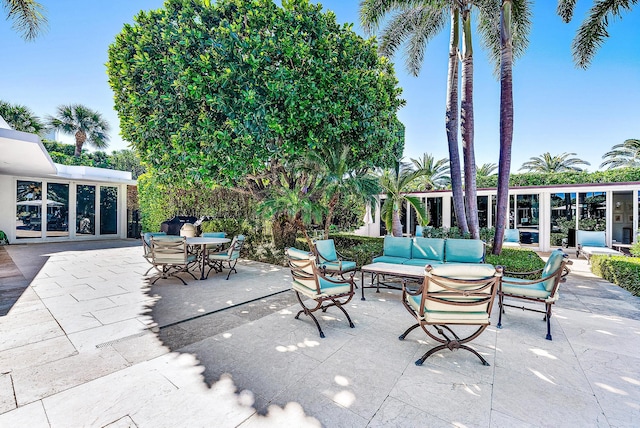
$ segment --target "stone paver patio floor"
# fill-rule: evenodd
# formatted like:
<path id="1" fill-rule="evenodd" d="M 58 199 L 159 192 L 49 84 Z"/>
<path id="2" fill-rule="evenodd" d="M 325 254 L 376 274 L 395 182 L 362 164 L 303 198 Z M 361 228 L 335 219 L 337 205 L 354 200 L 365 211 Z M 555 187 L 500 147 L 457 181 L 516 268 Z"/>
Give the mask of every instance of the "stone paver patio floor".
<path id="1" fill-rule="evenodd" d="M 491 325 L 472 345 L 492 364 L 486 368 L 469 352 L 438 352 L 418 368 L 413 362 L 433 343 L 418 329 L 401 342 L 397 338 L 413 321 L 400 302 L 400 292 L 366 290 L 366 302 L 357 295 L 347 307 L 357 327 L 350 329 L 342 314 L 334 308 L 321 316 L 326 338 L 321 340 L 313 323 L 304 317 L 294 320 L 298 307 L 289 289 L 290 275 L 286 268 L 241 260 L 236 275 L 213 275 L 206 281 L 161 280 L 151 287 L 142 275 L 148 267 L 138 243 L 132 240 L 4 246 L 16 266 L 3 265 L 10 274 L 0 275 L 1 301 L 6 309 L 0 318 L 0 427 L 215 427 L 294 426 L 363 427 L 391 426 L 414 427 L 464 426 L 469 427 L 566 426 L 637 427 L 640 414 L 640 298 L 592 275 L 585 261 L 576 259 L 552 318 L 553 341 L 544 340 L 545 324 L 539 314 L 508 308 L 500 331 Z M 491 320 L 497 323 L 497 303 Z"/>

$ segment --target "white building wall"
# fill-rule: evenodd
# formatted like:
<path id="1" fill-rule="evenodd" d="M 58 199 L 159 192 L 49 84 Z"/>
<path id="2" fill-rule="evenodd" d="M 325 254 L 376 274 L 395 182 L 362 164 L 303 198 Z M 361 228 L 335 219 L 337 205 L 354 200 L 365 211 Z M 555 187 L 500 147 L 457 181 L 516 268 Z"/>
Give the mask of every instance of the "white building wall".
<path id="1" fill-rule="evenodd" d="M 15 227 L 15 199 L 13 195 L 13 182 L 12 177 L 8 176 L 0 175 L 0 230 L 4 231 L 8 238 L 11 234 L 12 228 Z"/>

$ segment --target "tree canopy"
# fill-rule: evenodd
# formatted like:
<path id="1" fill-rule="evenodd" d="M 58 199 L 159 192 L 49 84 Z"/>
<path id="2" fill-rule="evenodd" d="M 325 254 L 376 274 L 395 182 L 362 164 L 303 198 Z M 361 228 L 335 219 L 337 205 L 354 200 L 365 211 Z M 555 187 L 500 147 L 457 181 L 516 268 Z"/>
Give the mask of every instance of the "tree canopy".
<path id="1" fill-rule="evenodd" d="M 392 66 L 386 59 L 377 57 L 375 41 L 363 39 L 353 32 L 350 25 L 338 25 L 332 12 L 323 13 L 320 5 L 312 5 L 306 0 L 283 0 L 280 8 L 271 0 L 222 0 L 215 3 L 181 0 L 167 0 L 164 8 L 138 14 L 133 25 L 126 25 L 109 49 L 108 74 L 121 124 L 121 132 L 161 180 L 215 182 L 229 185 L 258 177 L 310 151 L 339 150 L 346 144 L 351 148 L 353 168 L 388 166 L 403 151 L 403 128 L 395 114 L 403 103 Z"/>

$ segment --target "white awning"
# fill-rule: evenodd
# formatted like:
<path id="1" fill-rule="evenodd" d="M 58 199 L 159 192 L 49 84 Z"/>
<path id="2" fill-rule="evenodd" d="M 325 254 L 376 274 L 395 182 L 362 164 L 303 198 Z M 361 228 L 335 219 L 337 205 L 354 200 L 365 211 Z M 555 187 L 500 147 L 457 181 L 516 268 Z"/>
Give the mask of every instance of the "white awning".
<path id="1" fill-rule="evenodd" d="M 55 165 L 37 135 L 10 129 L 5 121 L 0 116 L 0 174 L 25 176 L 28 175 L 44 176 L 49 175 L 55 175 L 57 172 Z"/>

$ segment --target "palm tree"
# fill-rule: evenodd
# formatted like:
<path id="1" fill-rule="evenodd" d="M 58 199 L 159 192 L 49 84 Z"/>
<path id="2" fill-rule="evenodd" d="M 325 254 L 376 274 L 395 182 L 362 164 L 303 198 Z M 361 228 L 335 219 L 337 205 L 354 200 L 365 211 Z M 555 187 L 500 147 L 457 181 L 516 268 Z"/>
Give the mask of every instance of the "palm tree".
<path id="1" fill-rule="evenodd" d="M 476 167 L 476 173 L 477 177 L 488 177 L 492 175 L 494 175 L 495 171 L 498 169 L 498 165 L 493 163 L 486 163 L 479 167 Z"/>
<path id="2" fill-rule="evenodd" d="M 108 147 L 109 138 L 108 134 L 110 127 L 99 112 L 90 109 L 80 104 L 74 104 L 70 105 L 62 105 L 58 107 L 57 117 L 48 116 L 48 121 L 50 126 L 67 134 L 75 136 L 75 151 L 74 156 L 78 157 L 81 155 L 83 146 L 86 142 L 98 149 L 103 149 Z"/>
<path id="3" fill-rule="evenodd" d="M 310 151 L 304 170 L 314 169 L 319 178 L 315 187 L 315 192 L 320 192 L 328 199 L 327 206 L 327 214 L 325 219 L 324 234 L 325 239 L 329 237 L 329 231 L 335 210 L 342 196 L 351 195 L 364 202 L 373 202 L 376 195 L 380 193 L 379 179 L 368 173 L 367 169 L 354 170 L 350 167 L 351 163 L 351 148 L 346 144 L 339 150 L 328 150 L 321 152 Z"/>
<path id="4" fill-rule="evenodd" d="M 40 120 L 28 107 L 21 105 L 14 105 L 4 101 L 0 100 L 0 114 L 12 128 L 19 131 L 37 134 L 41 134 L 46 129 L 44 124 Z"/>
<path id="5" fill-rule="evenodd" d="M 13 21 L 13 29 L 17 31 L 27 41 L 32 40 L 38 36 L 47 26 L 47 20 L 44 14 L 45 9 L 41 4 L 33 0 L 1 0 L 6 12 L 6 19 Z"/>
<path id="6" fill-rule="evenodd" d="M 415 159 L 411 158 L 411 161 L 417 170 L 424 170 L 424 175 L 418 181 L 417 185 L 419 190 L 423 191 L 427 190 L 438 189 L 446 187 L 451 181 L 449 173 L 450 167 L 448 159 L 444 158 L 436 161 L 432 154 L 424 153 L 422 159 Z"/>
<path id="7" fill-rule="evenodd" d="M 607 29 L 610 18 L 622 18 L 624 12 L 630 12 L 633 5 L 637 4 L 637 0 L 595 0 L 593 5 L 588 14 L 588 16 L 581 24 L 572 43 L 572 52 L 575 64 L 579 67 L 584 69 L 588 68 L 595 54 L 604 41 L 609 35 Z M 557 8 L 557 12 L 567 24 L 572 20 L 576 4 L 576 0 L 559 0 Z"/>
<path id="8" fill-rule="evenodd" d="M 614 145 L 611 150 L 602 156 L 603 159 L 608 158 L 600 166 L 600 168 L 606 167 L 609 169 L 625 167 L 640 167 L 640 139 L 626 139 L 623 143 Z"/>
<path id="9" fill-rule="evenodd" d="M 381 208 L 381 218 L 385 223 L 387 230 L 391 230 L 393 236 L 402 236 L 402 225 L 400 219 L 400 210 L 404 201 L 414 208 L 417 217 L 418 223 L 423 224 L 428 217 L 425 207 L 420 198 L 407 195 L 406 193 L 413 182 L 421 178 L 425 174 L 424 170 L 414 170 L 407 164 L 398 162 L 396 169 L 383 170 L 380 179 L 380 183 L 387 196 Z"/>
<path id="10" fill-rule="evenodd" d="M 443 29 L 449 16 L 451 24 L 449 54 L 445 121 L 449 151 L 450 172 L 455 214 L 459 221 L 459 226 L 465 234 L 470 231 L 465 213 L 464 194 L 462 190 L 462 176 L 458 143 L 458 87 L 460 14 L 462 2 L 454 0 L 449 0 L 436 4 L 428 1 L 396 0 L 363 0 L 360 4 L 361 23 L 366 32 L 371 33 L 377 30 L 385 16 L 393 14 L 382 33 L 379 51 L 383 56 L 392 57 L 398 48 L 407 43 L 406 67 L 414 76 L 418 75 L 423 61 L 426 44 Z M 466 123 L 468 129 L 472 125 L 472 121 Z M 465 133 L 466 138 L 473 134 Z M 471 151 L 473 146 L 467 146 Z M 466 103 L 467 108 L 472 104 Z"/>
<path id="11" fill-rule="evenodd" d="M 590 165 L 590 163 L 578 158 L 571 158 L 568 156 L 575 156 L 577 153 L 564 153 L 560 155 L 552 155 L 547 152 L 538 157 L 531 157 L 529 161 L 524 163 L 519 170 L 526 170 L 530 172 L 543 173 L 576 172 L 584 171 L 585 170 L 577 166 L 579 165 Z"/>

